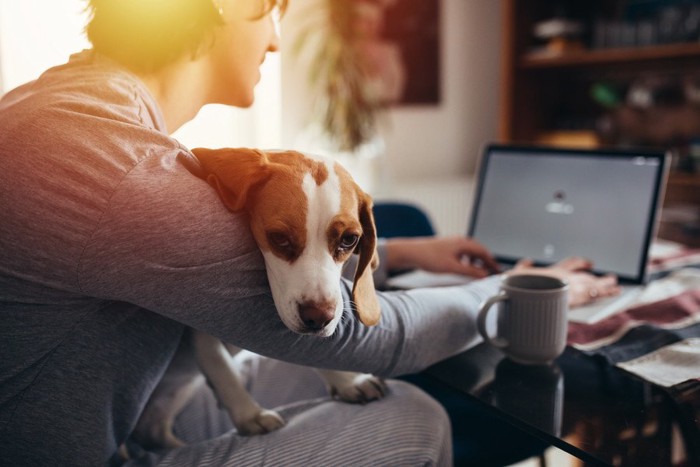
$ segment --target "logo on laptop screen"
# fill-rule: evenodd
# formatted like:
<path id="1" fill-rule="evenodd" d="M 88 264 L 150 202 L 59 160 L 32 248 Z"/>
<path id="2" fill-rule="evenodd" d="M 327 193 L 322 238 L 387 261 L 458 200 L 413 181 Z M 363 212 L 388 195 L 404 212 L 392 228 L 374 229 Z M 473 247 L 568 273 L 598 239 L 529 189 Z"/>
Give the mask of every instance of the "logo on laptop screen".
<path id="1" fill-rule="evenodd" d="M 553 195 L 553 201 L 547 203 L 546 207 L 546 211 L 553 214 L 564 214 L 568 215 L 573 214 L 574 208 L 572 204 L 566 202 L 566 193 L 562 190 L 556 190 Z"/>

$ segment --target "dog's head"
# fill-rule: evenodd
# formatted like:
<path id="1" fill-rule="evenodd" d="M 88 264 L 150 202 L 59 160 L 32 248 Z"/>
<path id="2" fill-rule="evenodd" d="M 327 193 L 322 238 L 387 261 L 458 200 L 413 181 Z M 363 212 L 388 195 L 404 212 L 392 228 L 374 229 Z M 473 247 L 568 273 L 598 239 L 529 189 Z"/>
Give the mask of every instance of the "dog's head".
<path id="1" fill-rule="evenodd" d="M 329 336 L 334 332 L 342 314 L 343 303 L 339 285 L 343 265 L 353 253 L 359 254 L 352 292 L 356 315 L 363 324 L 373 326 L 380 320 L 380 309 L 371 272 L 377 265 L 376 236 L 371 199 L 353 180 L 346 170 L 333 161 L 310 156 L 294 151 L 265 151 L 241 148 L 212 150 L 199 148 L 192 151 L 201 163 L 204 178 L 216 189 L 222 201 L 231 211 L 247 213 L 254 238 L 263 254 L 273 298 L 281 318 L 287 327 L 296 332 Z"/>

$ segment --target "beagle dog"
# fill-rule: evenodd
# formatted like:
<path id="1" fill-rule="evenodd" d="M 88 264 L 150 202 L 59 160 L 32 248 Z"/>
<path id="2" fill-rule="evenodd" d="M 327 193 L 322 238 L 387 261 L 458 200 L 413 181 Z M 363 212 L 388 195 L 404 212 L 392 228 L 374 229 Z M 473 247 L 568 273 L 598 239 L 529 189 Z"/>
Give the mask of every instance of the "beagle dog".
<path id="1" fill-rule="evenodd" d="M 353 253 L 359 254 L 352 291 L 355 315 L 363 325 L 373 326 L 380 320 L 380 307 L 376 296 L 372 274 L 377 265 L 376 238 L 371 199 L 353 180 L 348 172 L 334 161 L 293 151 L 265 151 L 245 148 L 212 150 L 199 148 L 192 151 L 198 161 L 186 156 L 180 159 L 193 174 L 207 181 L 217 192 L 224 205 L 232 212 L 246 214 L 254 238 L 263 255 L 272 295 L 281 320 L 291 331 L 323 338 L 333 334 L 344 310 L 340 286 L 341 273 L 344 265 Z M 283 426 L 285 421 L 275 412 L 261 408 L 245 390 L 230 365 L 230 358 L 238 349 L 202 332 L 190 330 L 185 336 L 166 373 L 152 395 L 133 433 L 133 437 L 141 446 L 176 447 L 184 443 L 171 432 L 175 417 L 206 378 L 240 434 L 247 435 L 267 433 Z M 372 375 L 318 369 L 331 394 L 347 402 L 365 402 L 380 398 L 385 394 L 385 383 Z"/>

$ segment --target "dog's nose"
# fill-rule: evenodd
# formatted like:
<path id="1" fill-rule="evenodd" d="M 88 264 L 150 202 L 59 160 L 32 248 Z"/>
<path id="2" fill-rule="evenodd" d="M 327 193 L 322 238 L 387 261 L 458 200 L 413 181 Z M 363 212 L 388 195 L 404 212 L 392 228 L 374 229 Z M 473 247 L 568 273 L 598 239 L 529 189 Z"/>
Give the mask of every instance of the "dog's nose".
<path id="1" fill-rule="evenodd" d="M 301 302 L 298 306 L 298 312 L 302 321 L 309 330 L 320 330 L 327 326 L 331 322 L 335 315 L 335 306 L 328 302 L 324 302 L 320 303 L 316 302 Z"/>

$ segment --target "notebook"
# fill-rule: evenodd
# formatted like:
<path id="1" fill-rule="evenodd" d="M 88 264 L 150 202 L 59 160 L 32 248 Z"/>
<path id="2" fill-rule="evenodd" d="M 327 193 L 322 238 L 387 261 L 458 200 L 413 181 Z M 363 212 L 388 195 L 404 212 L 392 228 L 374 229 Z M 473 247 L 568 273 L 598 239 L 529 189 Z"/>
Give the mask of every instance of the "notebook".
<path id="1" fill-rule="evenodd" d="M 603 149 L 588 150 L 490 144 L 484 148 L 480 160 L 469 225 L 467 234 L 485 245 L 506 269 L 523 258 L 532 258 L 537 265 L 549 265 L 569 256 L 578 255 L 592 260 L 595 274 L 615 273 L 626 288 L 621 298 L 600 300 L 594 306 L 571 309 L 571 321 L 594 322 L 611 313 L 615 306 L 605 311 L 606 304 L 618 301 L 617 308 L 623 306 L 625 298 L 630 302 L 646 281 L 649 250 L 656 231 L 659 211 L 668 170 L 668 157 L 663 151 Z M 436 279 L 452 284 L 460 281 L 456 276 L 442 275 Z M 427 275 L 417 281 L 426 285 Z"/>

